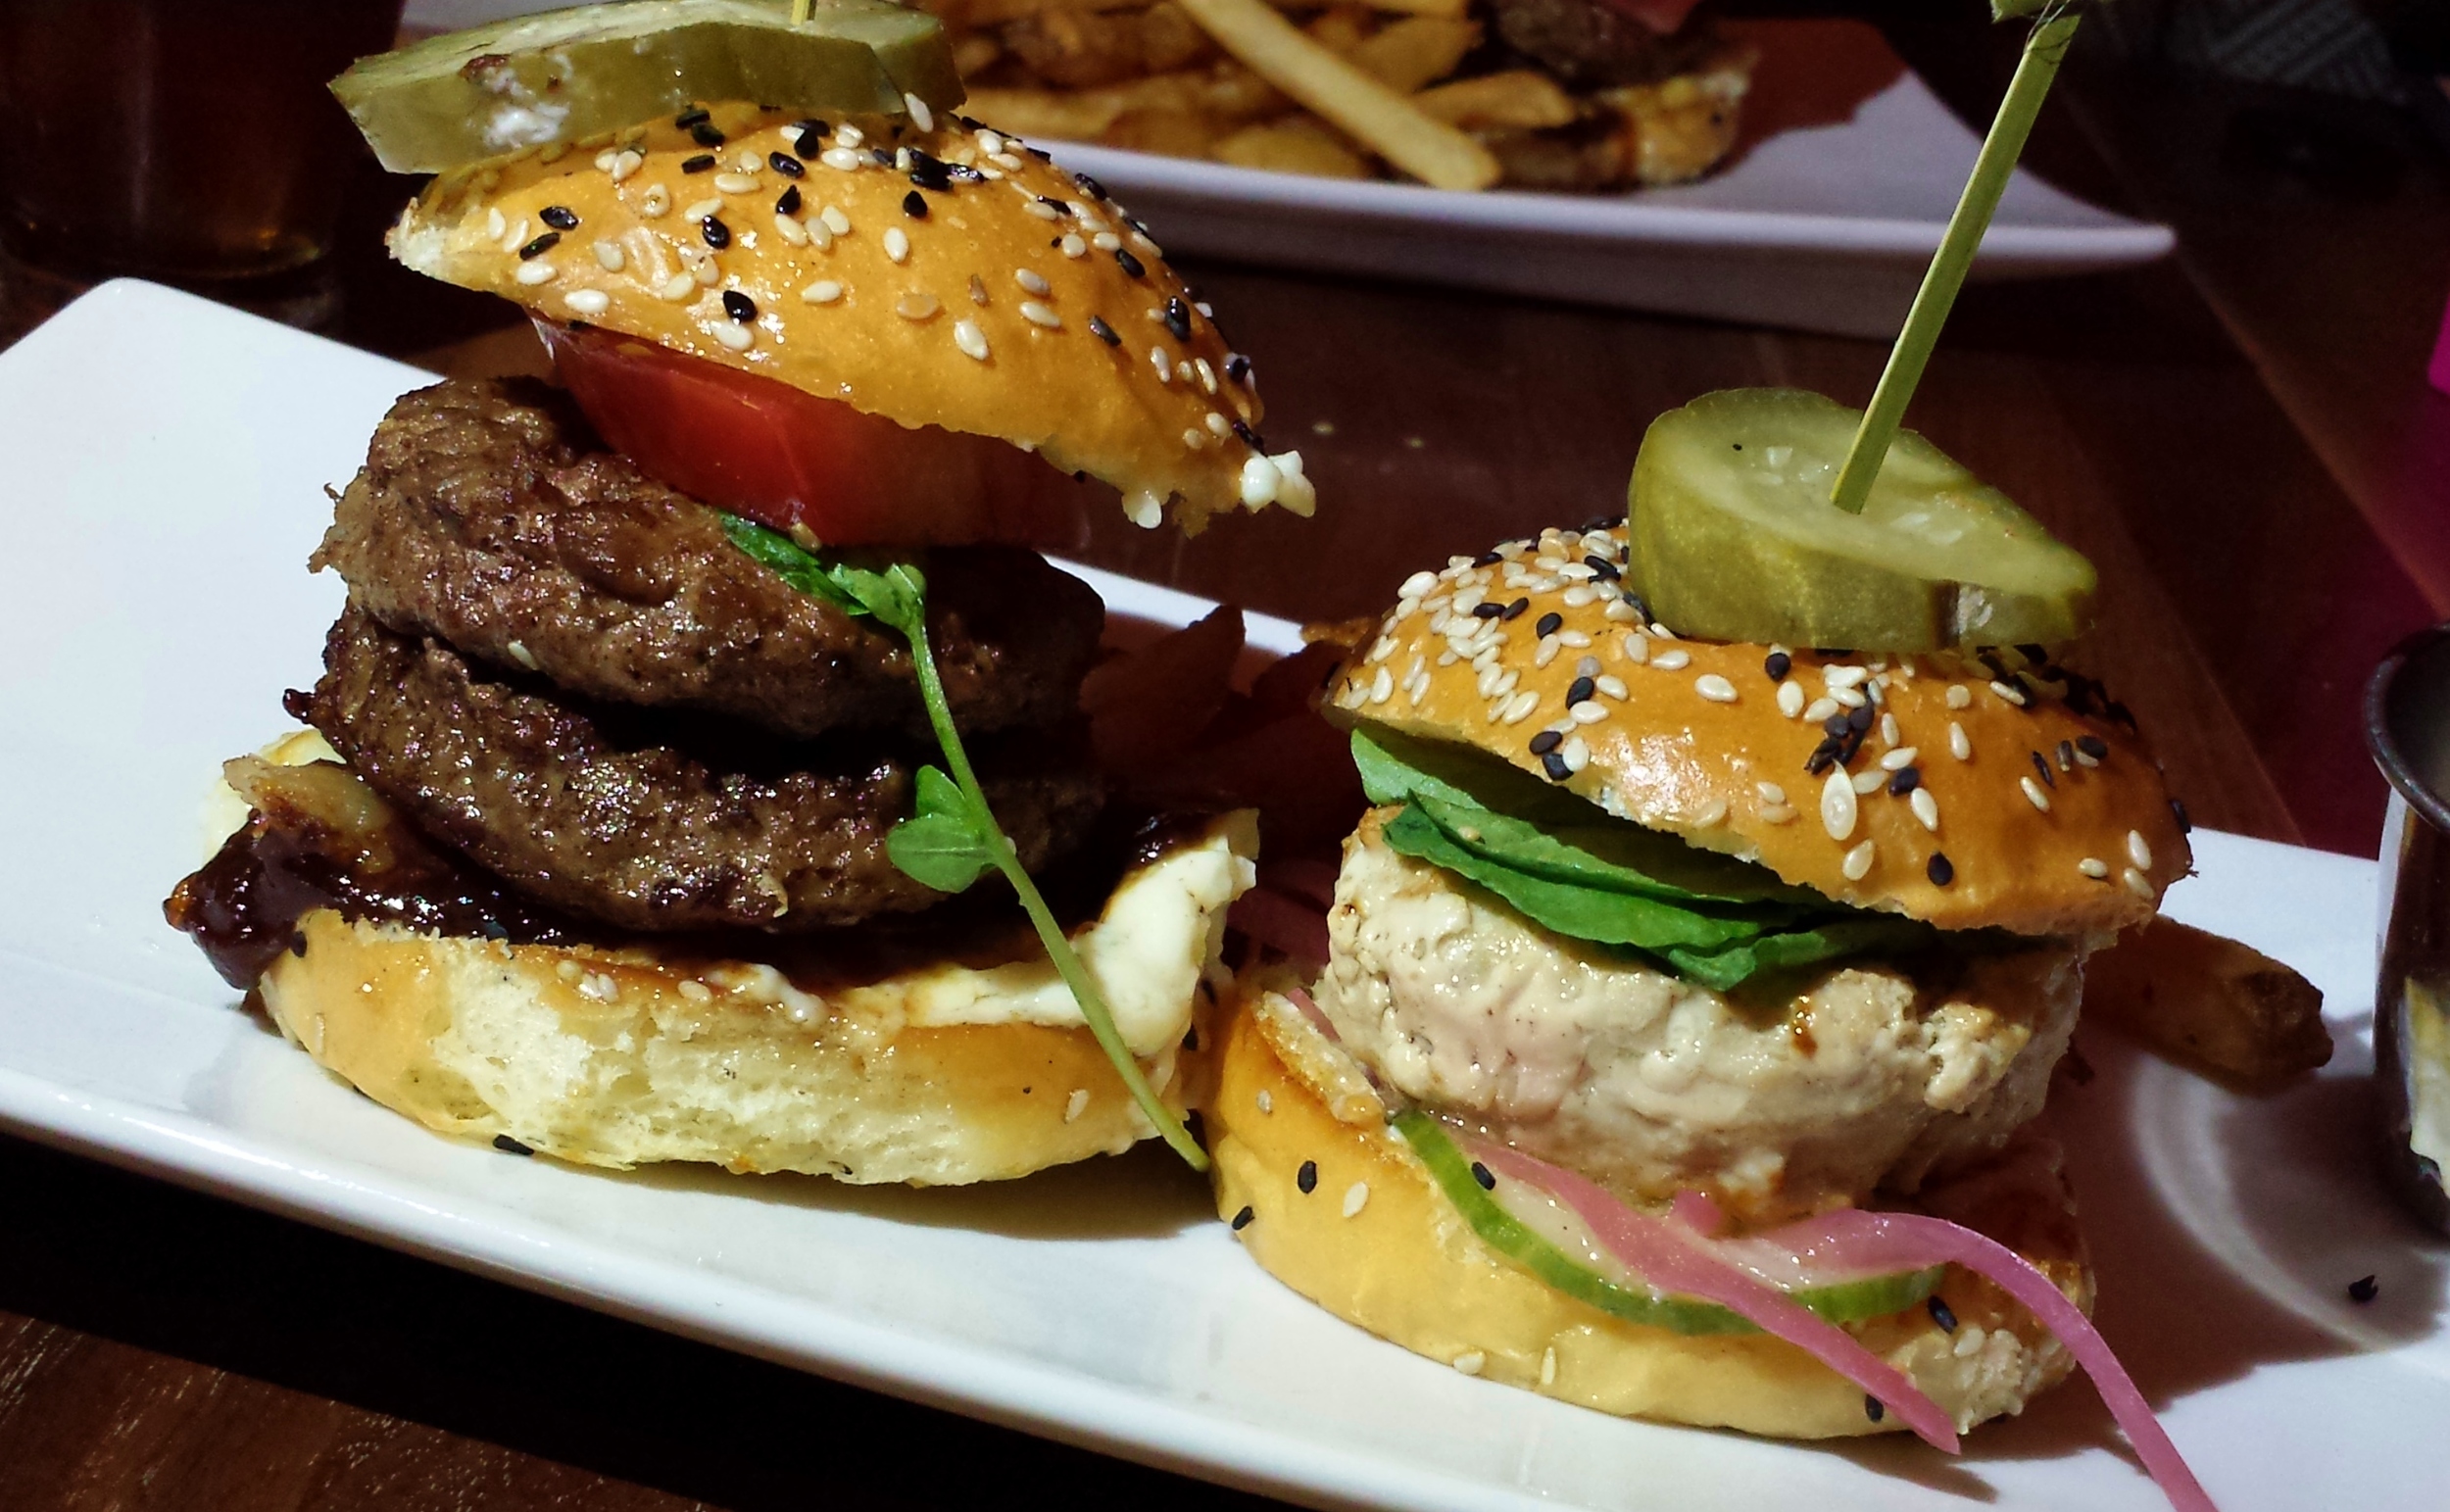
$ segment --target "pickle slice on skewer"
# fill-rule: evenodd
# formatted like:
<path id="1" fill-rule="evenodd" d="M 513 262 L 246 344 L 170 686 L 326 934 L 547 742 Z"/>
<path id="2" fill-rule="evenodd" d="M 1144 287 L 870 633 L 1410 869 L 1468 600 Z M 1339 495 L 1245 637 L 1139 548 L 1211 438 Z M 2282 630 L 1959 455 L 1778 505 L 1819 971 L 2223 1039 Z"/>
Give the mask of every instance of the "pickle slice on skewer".
<path id="1" fill-rule="evenodd" d="M 1677 632 L 1722 639 L 1899 652 L 2067 641 L 2086 628 L 2096 575 L 2084 557 L 2052 538 L 2039 522 L 1914 432 L 1898 430 L 1861 514 L 1849 514 L 1831 504 L 1832 490 L 1862 413 L 1799 389 L 1716 391 L 1656 418 L 1645 435 L 1630 483 L 1631 576 L 1656 618 Z"/>
<path id="2" fill-rule="evenodd" d="M 436 37 L 356 63 L 330 85 L 388 171 L 403 172 L 438 171 L 523 149 L 612 132 L 700 104 L 738 101 L 819 114 L 902 114 L 907 94 L 942 112 L 959 105 L 962 90 L 939 23 L 931 15 L 875 0 L 815 0 L 808 21 L 794 24 L 789 0 L 630 0 L 516 18 Z"/>

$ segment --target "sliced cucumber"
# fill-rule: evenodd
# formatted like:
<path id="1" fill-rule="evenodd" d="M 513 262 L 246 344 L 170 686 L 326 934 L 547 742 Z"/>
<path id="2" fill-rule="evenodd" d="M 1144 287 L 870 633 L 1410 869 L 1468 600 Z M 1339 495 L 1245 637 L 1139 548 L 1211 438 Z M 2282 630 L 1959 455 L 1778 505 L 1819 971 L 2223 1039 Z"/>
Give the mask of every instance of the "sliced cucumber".
<path id="1" fill-rule="evenodd" d="M 626 0 L 516 18 L 436 37 L 358 62 L 330 85 L 388 171 L 435 172 L 518 150 L 612 132 L 702 104 L 745 102 L 818 114 L 901 114 L 906 93 L 947 112 L 964 97 L 940 24 L 932 15 L 876 0 L 815 0 L 809 21 L 794 24 L 789 0 Z"/>
<path id="2" fill-rule="evenodd" d="M 1626 1288 L 1578 1262 L 1500 1203 L 1475 1177 L 1471 1163 L 1434 1117 L 1415 1109 L 1397 1116 L 1393 1123 L 1480 1239 L 1555 1290 L 1624 1320 L 1688 1335 L 1759 1333 L 1757 1325 L 1720 1304 Z M 1936 1290 L 1947 1268 L 1943 1265 L 1789 1291 L 1786 1295 L 1828 1321 L 1841 1323 L 1889 1315 L 1921 1303 Z"/>
<path id="3" fill-rule="evenodd" d="M 2067 641 L 2086 628 L 2096 575 L 2085 558 L 2053 538 L 2039 522 L 1912 431 L 1898 431 L 1861 515 L 1847 514 L 1831 504 L 1832 490 L 1862 413 L 1804 390 L 1752 389 L 1713 392 L 1654 419 L 1643 440 L 1629 487 L 1632 577 L 1657 619 L 1680 633 L 1728 640 L 1901 652 Z"/>

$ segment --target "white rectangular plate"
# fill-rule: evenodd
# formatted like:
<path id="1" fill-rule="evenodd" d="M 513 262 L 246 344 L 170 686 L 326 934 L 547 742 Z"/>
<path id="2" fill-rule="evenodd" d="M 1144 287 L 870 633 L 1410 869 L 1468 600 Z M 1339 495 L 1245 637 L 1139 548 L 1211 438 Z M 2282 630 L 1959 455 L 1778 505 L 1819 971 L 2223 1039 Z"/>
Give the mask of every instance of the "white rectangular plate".
<path id="1" fill-rule="evenodd" d="M 1955 1464 L 1907 1441 L 1813 1448 L 1611 1420 L 1466 1377 L 1385 1346 L 1312 1309 L 1251 1267 L 1189 1176 L 1154 1149 L 985 1189 L 912 1193 L 695 1171 L 597 1174 L 439 1140 L 353 1095 L 250 1016 L 160 916 L 159 900 L 200 858 L 199 806 L 220 761 L 279 728 L 278 691 L 310 682 L 339 587 L 302 568 L 330 512 L 320 489 L 348 478 L 388 401 L 423 374 L 155 287 L 109 284 L 0 357 L 0 445 L 13 480 L 0 519 L 13 589 L 0 603 L 0 1122 L 38 1139 L 735 1348 L 1132 1457 L 1314 1503 L 1417 1508 L 1960 1508 L 1968 1495 L 2007 1506 L 2112 1512 L 2159 1505 L 2082 1386 L 2050 1394 L 2022 1420 L 1983 1430 Z M 2101 1259 L 2103 1322 L 2224 1508 L 2438 1507 L 2439 1429 L 2450 1417 L 2442 1248 L 2394 1216 L 2366 1172 L 2365 1049 L 2374 880 L 2371 863 L 2207 833 L 2172 911 L 2252 941 L 2308 973 L 2328 992 L 2343 1050 L 2332 1070 L 2271 1099 L 2237 1098 L 2095 1035 L 2083 1047 L 2098 1074 L 2060 1107 Z M 1114 608 L 1180 621 L 1200 601 L 1098 575 Z M 2342 1288 L 2367 1272 L 2381 1277 L 2380 1299 L 2357 1308 Z M 1266 620 L 1254 636 L 1282 649 L 1292 627 Z"/>

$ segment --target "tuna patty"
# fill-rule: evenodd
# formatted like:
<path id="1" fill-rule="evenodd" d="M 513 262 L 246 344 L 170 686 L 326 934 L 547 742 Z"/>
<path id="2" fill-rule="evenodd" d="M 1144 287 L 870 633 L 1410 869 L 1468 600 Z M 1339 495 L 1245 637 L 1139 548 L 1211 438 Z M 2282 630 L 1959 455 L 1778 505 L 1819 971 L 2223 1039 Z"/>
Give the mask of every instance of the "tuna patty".
<path id="1" fill-rule="evenodd" d="M 586 705 L 541 686 L 495 679 L 441 643 L 393 634 L 353 603 L 327 636 L 324 675 L 311 695 L 290 695 L 291 711 L 319 730 L 370 786 L 434 835 L 544 903 L 622 928 L 652 932 L 742 928 L 791 934 L 926 907 L 944 897 L 894 868 L 883 846 L 887 831 L 911 812 L 916 760 L 868 745 L 791 746 L 709 720 L 688 720 Z M 989 747 L 975 753 L 989 804 L 1032 871 L 1076 845 L 1103 803 L 1101 781 L 1035 739 L 1023 761 Z"/>
<path id="2" fill-rule="evenodd" d="M 907 646 L 896 632 L 801 594 L 728 542 L 714 511 L 655 481 L 596 440 L 566 397 L 531 379 L 447 382 L 401 398 L 375 431 L 365 467 L 337 502 L 334 522 L 310 565 L 337 569 L 355 600 L 395 632 L 432 635 L 484 661 L 540 672 L 562 687 L 599 700 L 717 711 L 804 738 L 845 727 L 927 730 Z M 1095 591 L 1020 547 L 969 547 L 925 553 L 930 636 L 957 725 L 968 732 L 1043 727 L 1069 716 L 1097 647 L 1104 610 Z"/>
<path id="3" fill-rule="evenodd" d="M 2078 948 L 2055 941 L 2006 954 L 1838 965 L 1790 1000 L 1756 1003 L 1687 984 L 1629 953 L 1553 935 L 1461 879 L 1387 847 L 1376 810 L 1348 842 L 1330 918 L 1331 960 L 1315 998 L 1348 1047 L 1406 1097 L 1474 1121 L 1504 1142 L 1586 1173 L 1630 1200 L 1656 1204 L 1687 1189 L 1705 1191 L 1740 1218 L 1758 1223 L 1862 1199 L 1878 1189 L 1911 1193 L 1928 1174 L 1980 1161 L 2038 1112 L 2075 1022 L 2081 994 Z"/>

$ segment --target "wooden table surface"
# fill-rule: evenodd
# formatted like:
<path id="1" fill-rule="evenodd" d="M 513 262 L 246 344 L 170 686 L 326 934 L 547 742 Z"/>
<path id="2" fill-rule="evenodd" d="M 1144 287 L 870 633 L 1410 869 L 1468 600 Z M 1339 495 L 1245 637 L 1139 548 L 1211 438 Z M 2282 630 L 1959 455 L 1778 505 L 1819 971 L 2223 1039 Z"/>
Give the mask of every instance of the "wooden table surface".
<path id="1" fill-rule="evenodd" d="M 2450 400 L 2424 387 L 2422 369 L 2450 277 L 2450 172 L 2410 122 L 2374 109 L 2129 73 L 2098 62 L 2073 74 L 2034 151 L 2060 182 L 2178 226 L 2180 257 L 2136 272 L 1970 293 L 1919 396 L 1911 421 L 2092 557 L 2102 572 L 2101 625 L 2079 656 L 2133 705 L 2199 824 L 2371 854 L 2383 793 L 2362 752 L 2356 712 L 2364 675 L 2396 637 L 2450 614 Z M 724 1353 L 32 1145 L 0 1140 L 0 1509 L 920 1507 L 1047 1493 L 1092 1504 L 1133 1498 L 1202 1507 L 1254 1499 Z M 1872 343 L 1222 267 L 1192 268 L 1238 344 L 1257 356 L 1273 437 L 1301 445 L 1323 501 L 1316 520 L 1240 520 L 1190 544 L 1114 523 L 1087 555 L 1100 563 L 1276 612 L 1322 618 L 1375 610 L 1411 568 L 1555 521 L 1579 522 L 1616 509 L 1643 423 L 1656 412 L 1715 386 L 1795 383 L 1862 403 L 1885 355 Z M 531 361 L 491 305 L 346 257 L 342 336 L 463 371 Z M 1902 21 L 1891 38 L 1953 100 L 1984 113 L 1999 79 L 1996 48 Z M 396 185 L 369 188 L 369 224 Z"/>

